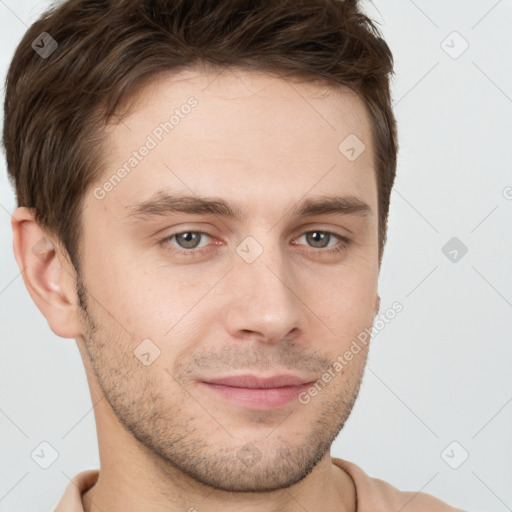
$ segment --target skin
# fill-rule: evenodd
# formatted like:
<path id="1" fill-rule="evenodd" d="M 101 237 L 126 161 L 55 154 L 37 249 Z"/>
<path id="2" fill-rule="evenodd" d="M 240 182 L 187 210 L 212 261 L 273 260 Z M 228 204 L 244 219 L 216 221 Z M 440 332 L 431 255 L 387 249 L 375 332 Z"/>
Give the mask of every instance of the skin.
<path id="1" fill-rule="evenodd" d="M 298 83 L 255 71 L 192 69 L 160 77 L 140 91 L 123 122 L 107 126 L 104 142 L 106 169 L 100 187 L 172 112 L 193 95 L 199 104 L 102 200 L 87 192 L 84 203 L 81 271 L 78 277 L 58 241 L 39 227 L 28 208 L 17 208 L 13 216 L 14 252 L 29 292 L 55 334 L 76 340 L 84 363 L 95 412 L 101 467 L 98 483 L 83 496 L 84 510 L 209 511 L 355 511 L 356 497 L 351 477 L 331 462 L 330 447 L 351 412 L 359 390 L 367 356 L 365 347 L 306 406 L 295 400 L 271 411 L 245 408 L 204 388 L 200 378 L 248 373 L 263 376 L 290 373 L 316 381 L 365 329 L 370 327 L 378 310 L 378 243 L 377 190 L 369 118 L 361 100 L 346 88 L 333 89 L 319 83 Z M 128 206 L 161 190 L 221 198 L 247 208 L 248 216 L 241 221 L 208 214 L 166 214 L 144 221 L 125 220 Z M 305 198 L 331 194 L 357 196 L 371 207 L 366 215 L 322 215 L 300 218 L 288 215 L 289 208 Z M 337 147 L 352 132 L 367 146 L 357 160 L 349 161 Z M 246 262 L 235 249 L 250 235 L 264 251 L 253 263 Z M 161 351 L 152 364 L 145 366 L 133 353 L 145 338 Z M 192 231 L 207 231 L 194 248 L 177 237 L 160 242 L 165 236 Z M 326 254 L 325 250 L 341 244 L 336 235 L 350 237 L 351 243 L 339 254 Z M 250 464 L 237 454 L 250 443 L 258 457 Z M 316 230 L 335 234 L 324 245 L 306 234 Z M 178 255 L 172 251 L 207 250 L 201 256 Z"/>

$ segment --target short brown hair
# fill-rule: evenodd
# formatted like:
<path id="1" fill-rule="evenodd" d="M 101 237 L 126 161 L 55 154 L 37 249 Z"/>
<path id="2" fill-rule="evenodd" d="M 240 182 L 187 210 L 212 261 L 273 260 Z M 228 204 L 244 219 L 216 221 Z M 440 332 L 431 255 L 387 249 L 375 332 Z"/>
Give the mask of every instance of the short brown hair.
<path id="1" fill-rule="evenodd" d="M 365 102 L 371 119 L 379 204 L 379 264 L 385 243 L 390 196 L 395 176 L 398 149 L 395 118 L 392 111 L 389 80 L 394 70 L 392 53 L 372 21 L 363 13 L 355 0 L 69 0 L 47 10 L 28 30 L 18 46 L 7 74 L 3 138 L 10 180 L 14 185 L 18 206 L 32 207 L 37 222 L 48 232 L 56 236 L 66 249 L 75 268 L 79 273 L 81 220 L 83 200 L 91 185 L 101 178 L 104 164 L 101 158 L 102 130 L 119 110 L 123 100 L 137 88 L 160 72 L 177 71 L 201 63 L 219 67 L 230 66 L 332 81 L 350 88 Z M 43 59 L 32 46 L 42 33 L 48 33 L 59 45 Z"/>

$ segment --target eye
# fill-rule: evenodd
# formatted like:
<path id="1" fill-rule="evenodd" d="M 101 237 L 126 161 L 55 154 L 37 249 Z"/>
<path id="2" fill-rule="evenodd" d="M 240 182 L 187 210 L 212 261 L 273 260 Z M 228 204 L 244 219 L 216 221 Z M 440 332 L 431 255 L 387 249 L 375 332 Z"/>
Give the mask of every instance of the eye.
<path id="1" fill-rule="evenodd" d="M 216 247 L 208 247 L 207 243 L 200 245 L 204 238 L 214 238 L 206 232 L 189 230 L 172 234 L 160 240 L 160 244 L 167 250 L 171 251 L 178 256 L 198 257 L 203 255 L 207 252 L 214 250 Z M 311 230 L 301 235 L 298 239 L 305 238 L 306 244 L 310 246 L 312 254 L 319 255 L 339 253 L 347 249 L 351 241 L 346 237 L 332 232 L 319 230 Z M 293 245 L 303 245 L 293 241 Z M 331 240 L 335 242 L 339 239 L 338 243 L 331 244 Z M 213 245 L 220 245 L 215 241 Z"/>
<path id="2" fill-rule="evenodd" d="M 305 237 L 308 244 L 312 243 L 314 248 L 323 248 L 328 247 L 328 242 L 331 241 L 333 233 L 328 232 L 324 231 L 320 231 L 314 230 L 316 231 L 310 231 L 302 235 L 302 237 Z"/>
<path id="3" fill-rule="evenodd" d="M 187 231 L 183 232 L 172 234 L 164 238 L 161 242 L 167 245 L 171 245 L 174 247 L 170 249 L 179 253 L 192 253 L 196 251 L 193 251 L 201 246 L 199 244 L 205 236 L 209 238 L 211 236 L 204 232 L 198 231 Z M 174 238 L 177 245 L 170 243 Z M 185 250 L 180 251 L 180 248 Z"/>
<path id="4" fill-rule="evenodd" d="M 177 243 L 183 248 L 188 249 L 196 249 L 198 246 L 200 240 L 204 235 L 209 236 L 205 233 L 201 232 L 190 231 L 186 231 L 188 232 L 179 233 L 172 236 L 169 238 L 176 238 Z"/>
<path id="5" fill-rule="evenodd" d="M 307 231 L 296 240 L 299 240 L 304 237 L 305 237 L 307 243 L 315 249 L 321 249 L 314 252 L 319 253 L 325 252 L 328 253 L 335 253 L 340 252 L 346 249 L 350 243 L 350 240 L 346 237 L 337 234 L 332 232 L 319 230 Z M 330 245 L 329 244 L 333 238 L 338 239 L 341 243 Z"/>

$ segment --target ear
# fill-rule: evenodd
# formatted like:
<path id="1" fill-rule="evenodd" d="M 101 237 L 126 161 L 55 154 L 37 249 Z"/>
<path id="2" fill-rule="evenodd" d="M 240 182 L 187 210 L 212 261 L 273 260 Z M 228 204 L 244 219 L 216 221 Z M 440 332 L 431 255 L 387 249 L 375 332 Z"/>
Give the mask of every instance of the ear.
<path id="1" fill-rule="evenodd" d="M 375 316 L 377 315 L 380 309 L 380 306 L 381 300 L 379 295 L 378 294 L 376 298 L 375 309 Z"/>
<path id="2" fill-rule="evenodd" d="M 81 327 L 76 294 L 76 271 L 67 257 L 67 253 L 54 237 L 47 234 L 36 222 L 32 210 L 26 207 L 18 207 L 13 213 L 11 221 L 13 233 L 13 250 L 18 265 L 21 271 L 26 288 L 38 308 L 45 317 L 52 331 L 60 337 L 69 338 L 75 338 L 81 335 Z"/>

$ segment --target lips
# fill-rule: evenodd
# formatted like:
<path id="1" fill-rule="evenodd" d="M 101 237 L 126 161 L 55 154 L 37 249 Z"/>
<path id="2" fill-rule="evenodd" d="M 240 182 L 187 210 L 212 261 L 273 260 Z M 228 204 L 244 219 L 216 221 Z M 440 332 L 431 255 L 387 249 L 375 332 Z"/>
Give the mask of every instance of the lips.
<path id="1" fill-rule="evenodd" d="M 289 386 L 300 386 L 312 382 L 311 379 L 306 379 L 291 375 L 280 375 L 269 377 L 260 377 L 253 375 L 242 375 L 238 376 L 229 376 L 220 378 L 210 379 L 203 381 L 210 384 L 214 384 L 242 388 L 256 388 L 260 389 L 271 388 L 275 388 Z"/>
<path id="2" fill-rule="evenodd" d="M 312 384 L 312 380 L 292 375 L 277 375 L 269 377 L 264 377 L 252 375 L 239 375 L 216 378 L 200 381 L 201 386 L 214 396 L 228 401 L 236 406 L 250 409 L 265 410 L 280 408 L 297 399 L 298 395 Z"/>

